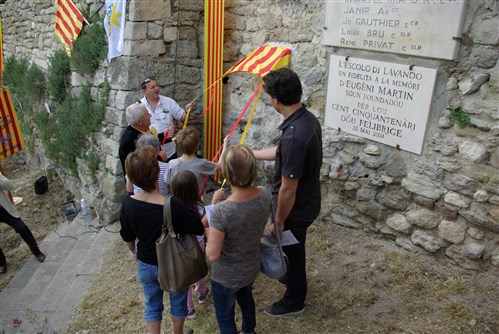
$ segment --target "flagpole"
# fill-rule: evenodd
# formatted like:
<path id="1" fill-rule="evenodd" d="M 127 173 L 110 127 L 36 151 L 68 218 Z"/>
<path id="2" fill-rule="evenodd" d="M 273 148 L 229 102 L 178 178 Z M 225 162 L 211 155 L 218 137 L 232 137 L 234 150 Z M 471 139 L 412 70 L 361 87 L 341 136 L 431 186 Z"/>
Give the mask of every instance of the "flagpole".
<path id="1" fill-rule="evenodd" d="M 104 0 L 100 7 L 89 17 L 89 20 L 91 20 L 102 8 L 105 4 L 105 0 Z"/>

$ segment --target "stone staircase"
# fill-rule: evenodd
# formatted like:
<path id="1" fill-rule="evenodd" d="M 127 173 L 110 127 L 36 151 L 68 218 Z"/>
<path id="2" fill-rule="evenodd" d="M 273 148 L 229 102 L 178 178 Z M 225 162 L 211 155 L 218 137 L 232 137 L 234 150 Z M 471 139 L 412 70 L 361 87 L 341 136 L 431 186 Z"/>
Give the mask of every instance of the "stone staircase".
<path id="1" fill-rule="evenodd" d="M 70 318 L 74 311 L 79 305 L 90 287 L 93 280 L 101 271 L 105 256 L 112 248 L 113 240 L 119 237 L 119 224 L 110 225 L 105 228 L 94 228 L 98 225 L 98 218 L 94 219 L 91 227 L 85 227 L 80 213 L 70 224 L 64 222 L 53 232 L 48 235 L 40 245 L 47 257 L 44 263 L 40 263 L 32 256 L 12 279 L 6 288 L 0 292 L 0 334 L 59 334 L 66 333 L 70 323 Z"/>

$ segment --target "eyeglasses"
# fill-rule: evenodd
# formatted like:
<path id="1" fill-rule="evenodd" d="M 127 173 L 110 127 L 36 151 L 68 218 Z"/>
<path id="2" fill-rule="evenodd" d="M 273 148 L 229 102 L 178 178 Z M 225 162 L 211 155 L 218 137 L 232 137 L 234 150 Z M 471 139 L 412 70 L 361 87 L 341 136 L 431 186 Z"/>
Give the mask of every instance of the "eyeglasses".
<path id="1" fill-rule="evenodd" d="M 141 85 L 141 88 L 144 89 L 146 88 L 146 84 L 147 84 L 152 81 L 156 81 L 156 78 L 154 76 L 150 76 L 146 78 Z"/>

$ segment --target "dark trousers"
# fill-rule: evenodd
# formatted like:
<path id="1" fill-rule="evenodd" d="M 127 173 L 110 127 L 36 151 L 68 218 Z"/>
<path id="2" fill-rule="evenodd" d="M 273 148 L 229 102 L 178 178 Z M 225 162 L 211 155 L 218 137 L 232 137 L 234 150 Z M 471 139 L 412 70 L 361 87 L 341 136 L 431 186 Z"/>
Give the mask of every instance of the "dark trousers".
<path id="1" fill-rule="evenodd" d="M 0 249 L 0 266 L 5 266 L 6 264 L 6 259 L 4 254 L 1 248 Z"/>
<path id="2" fill-rule="evenodd" d="M 287 219 L 284 224 L 284 230 L 290 230 L 299 242 L 298 244 L 282 247 L 289 260 L 287 271 L 285 278 L 287 287 L 283 299 L 288 307 L 291 309 L 303 309 L 307 291 L 306 260 L 306 255 L 305 246 L 307 229 L 314 221 L 303 221 L 291 219 Z"/>
<path id="3" fill-rule="evenodd" d="M 29 228 L 25 224 L 20 218 L 16 218 L 11 215 L 2 207 L 0 207 L 0 222 L 3 222 L 10 226 L 19 234 L 29 247 L 33 255 L 38 256 L 41 252 L 39 248 L 38 249 L 37 243 Z M 0 249 L 0 261 L 1 261 L 6 259 Z M 0 266 L 2 263 L 0 262 Z"/>

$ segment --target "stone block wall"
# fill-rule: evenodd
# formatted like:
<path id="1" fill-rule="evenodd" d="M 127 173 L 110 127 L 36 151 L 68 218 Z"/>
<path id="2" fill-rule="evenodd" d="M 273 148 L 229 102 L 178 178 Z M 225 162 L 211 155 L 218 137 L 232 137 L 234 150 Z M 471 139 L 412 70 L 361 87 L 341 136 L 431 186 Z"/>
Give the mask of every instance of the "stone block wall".
<path id="1" fill-rule="evenodd" d="M 418 155 L 323 126 L 324 159 L 321 174 L 323 199 L 320 223 L 334 223 L 385 236 L 409 251 L 443 256 L 465 267 L 475 269 L 499 265 L 499 63 L 499 4 L 492 0 L 469 1 L 465 16 L 462 44 L 456 61 L 448 61 L 327 46 L 323 45 L 324 20 L 326 1 L 269 1 L 225 0 L 225 35 L 224 60 L 226 69 L 257 47 L 266 43 L 284 45 L 292 49 L 291 68 L 299 74 L 304 87 L 303 102 L 323 123 L 330 54 L 436 68 L 437 75 L 422 154 Z M 73 184 L 88 193 L 96 193 L 94 200 L 110 221 L 115 217 L 122 195 L 122 175 L 117 156 L 118 142 L 125 125 L 123 110 L 140 96 L 138 86 L 146 75 L 156 75 L 162 87 L 162 94 L 173 96 L 182 106 L 202 93 L 203 15 L 203 2 L 194 0 L 131 0 L 128 5 L 124 56 L 102 64 L 101 69 L 91 78 L 72 77 L 74 88 L 87 81 L 97 86 L 106 78 L 113 88 L 102 132 L 95 135 L 94 140 L 102 155 L 100 173 L 96 180 L 85 181 L 85 172 Z M 4 28 L 4 54 L 24 55 L 38 64 L 43 64 L 54 47 L 61 47 L 53 35 L 54 7 L 44 1 L 19 0 L 1 5 Z M 260 79 L 250 74 L 236 73 L 224 87 L 224 132 L 228 131 L 256 88 Z M 267 98 L 262 96 L 245 143 L 254 148 L 270 145 L 279 137 L 277 128 L 283 119 L 271 107 Z M 471 124 L 462 129 L 451 122 L 451 110 L 459 107 L 469 113 Z M 259 183 L 268 183 L 273 169 L 273 163 L 262 163 Z M 239 131 L 231 141 L 238 142 Z M 203 107 L 198 101 L 198 111 Z"/>
<path id="2" fill-rule="evenodd" d="M 331 54 L 436 68 L 437 76 L 422 155 L 418 155 L 329 128 L 323 127 L 324 158 L 321 175 L 323 200 L 320 220 L 324 223 L 333 223 L 385 236 L 409 251 L 444 256 L 465 267 L 475 269 L 499 265 L 499 177 L 498 155 L 499 151 L 499 66 L 498 62 L 499 28 L 498 3 L 491 1 L 469 2 L 463 29 L 463 42 L 456 61 L 446 61 L 326 46 L 322 44 L 325 7 L 325 1 L 301 2 L 280 1 L 264 2 L 257 6 L 248 1 L 226 1 L 225 57 L 228 64 L 234 62 L 261 44 L 284 44 L 292 49 L 291 68 L 298 73 L 304 86 L 303 102 L 323 122 L 329 64 L 328 59 Z M 224 91 L 224 108 L 227 131 L 255 89 L 258 80 L 246 74 L 232 75 Z M 255 148 L 272 144 L 279 134 L 276 130 L 282 119 L 268 103 L 258 106 L 246 143 Z M 469 113 L 471 124 L 462 129 L 451 122 L 451 110 L 459 107 Z M 273 163 L 261 163 L 263 170 L 261 183 L 268 183 L 273 169 Z"/>

